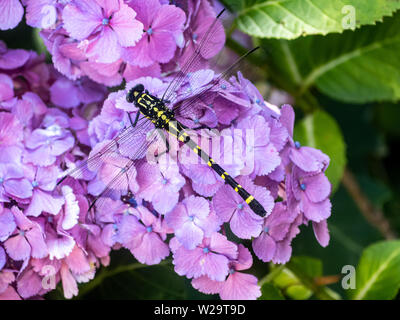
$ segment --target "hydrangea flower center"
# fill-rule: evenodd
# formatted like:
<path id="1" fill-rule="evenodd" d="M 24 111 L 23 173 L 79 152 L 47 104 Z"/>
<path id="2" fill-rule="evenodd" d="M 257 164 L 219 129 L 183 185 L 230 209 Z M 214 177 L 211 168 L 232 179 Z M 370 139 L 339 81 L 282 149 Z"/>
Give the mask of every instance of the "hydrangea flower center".
<path id="1" fill-rule="evenodd" d="M 232 267 L 229 271 L 229 274 L 231 274 L 235 273 L 235 271 Z"/>
<path id="2" fill-rule="evenodd" d="M 196 41 L 198 37 L 199 36 L 195 33 L 193 33 L 192 38 L 195 42 Z"/>
<path id="3" fill-rule="evenodd" d="M 145 32 L 149 35 L 152 35 L 153 31 L 151 27 Z"/>
<path id="4" fill-rule="evenodd" d="M 169 182 L 168 181 L 165 177 L 162 181 L 162 184 L 165 185 Z"/>
<path id="5" fill-rule="evenodd" d="M 203 247 L 203 252 L 205 253 L 209 253 L 210 249 L 209 251 L 209 248 L 205 247 L 204 249 Z"/>
<path id="6" fill-rule="evenodd" d="M 4 181 L 4 178 L 0 177 L 0 183 L 1 185 Z"/>
<path id="7" fill-rule="evenodd" d="M 192 214 L 190 217 L 189 215 L 189 220 L 192 221 L 194 220 L 194 216 Z"/>
<path id="8" fill-rule="evenodd" d="M 103 18 L 102 23 L 102 25 L 108 25 L 110 21 L 108 18 Z"/>
<path id="9" fill-rule="evenodd" d="M 35 180 L 33 181 L 32 182 L 32 187 L 34 187 L 34 188 L 38 186 L 38 182 Z"/>
<path id="10" fill-rule="evenodd" d="M 301 190 L 305 191 L 307 187 L 305 183 L 301 183 L 300 186 Z"/>
<path id="11" fill-rule="evenodd" d="M 237 206 L 238 209 L 241 210 L 243 209 L 244 205 L 243 203 L 239 203 Z"/>
<path id="12" fill-rule="evenodd" d="M 220 85 L 221 89 L 225 90 L 227 88 L 225 84 L 222 84 Z"/>
<path id="13" fill-rule="evenodd" d="M 147 232 L 149 233 L 153 231 L 152 227 L 150 226 L 149 225 L 146 229 Z"/>
<path id="14" fill-rule="evenodd" d="M 301 146 L 300 142 L 297 141 L 294 143 L 296 148 L 299 149 Z"/>
<path id="15" fill-rule="evenodd" d="M 267 233 L 269 232 L 269 227 L 267 226 L 264 227 L 264 232 Z"/>
<path id="16" fill-rule="evenodd" d="M 25 231 L 21 230 L 19 232 L 20 237 L 21 236 L 25 236 Z"/>

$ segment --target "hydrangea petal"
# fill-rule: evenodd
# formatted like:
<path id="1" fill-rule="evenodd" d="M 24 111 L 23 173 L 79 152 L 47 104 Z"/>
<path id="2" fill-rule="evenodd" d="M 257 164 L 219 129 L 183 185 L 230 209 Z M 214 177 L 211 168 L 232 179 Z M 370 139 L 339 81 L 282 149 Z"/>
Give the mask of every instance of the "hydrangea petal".
<path id="1" fill-rule="evenodd" d="M 24 10 L 19 0 L 4 0 L 0 2 L 0 30 L 3 30 L 12 29 L 17 26 L 22 19 L 24 12 Z"/>

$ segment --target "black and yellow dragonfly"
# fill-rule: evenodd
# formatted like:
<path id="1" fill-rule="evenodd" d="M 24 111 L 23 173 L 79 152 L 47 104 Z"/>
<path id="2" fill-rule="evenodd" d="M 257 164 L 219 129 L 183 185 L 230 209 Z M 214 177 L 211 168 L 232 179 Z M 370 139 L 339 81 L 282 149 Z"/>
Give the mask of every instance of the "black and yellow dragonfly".
<path id="1" fill-rule="evenodd" d="M 207 100 L 207 96 L 215 93 L 211 90 L 219 85 L 223 79 L 228 79 L 236 71 L 243 60 L 258 48 L 254 48 L 246 53 L 227 69 L 214 79 L 211 84 L 185 99 L 181 99 L 176 107 L 171 100 L 176 90 L 180 87 L 182 83 L 194 74 L 189 71 L 199 69 L 200 63 L 200 55 L 210 50 L 213 37 L 217 31 L 217 25 L 224 10 L 222 10 L 200 40 L 193 54 L 185 62 L 169 84 L 166 90 L 161 98 L 151 95 L 142 84 L 138 84 L 129 90 L 126 96 L 127 101 L 134 104 L 138 109 L 134 121 L 129 113 L 130 125 L 124 128 L 115 138 L 77 167 L 71 170 L 67 174 L 59 183 L 60 185 L 68 176 L 78 179 L 84 177 L 86 171 L 97 171 L 107 158 L 118 157 L 120 149 L 125 149 L 124 154 L 130 155 L 115 176 L 110 178 L 104 190 L 95 198 L 90 207 L 91 208 L 102 199 L 112 198 L 121 183 L 131 178 L 135 167 L 144 162 L 143 158 L 149 148 L 156 140 L 155 135 L 139 145 L 132 143 L 138 135 L 142 135 L 154 129 L 162 130 L 175 137 L 183 144 L 187 145 L 194 152 L 230 186 L 234 189 L 256 214 L 262 217 L 267 214 L 262 205 L 202 149 L 196 143 L 187 132 L 187 127 L 177 120 L 176 114 L 188 114 L 201 101 Z M 121 200 L 130 203 L 135 203 L 131 190 L 126 190 L 125 194 L 121 194 Z M 166 148 L 167 153 L 169 149 L 168 142 L 165 138 Z"/>

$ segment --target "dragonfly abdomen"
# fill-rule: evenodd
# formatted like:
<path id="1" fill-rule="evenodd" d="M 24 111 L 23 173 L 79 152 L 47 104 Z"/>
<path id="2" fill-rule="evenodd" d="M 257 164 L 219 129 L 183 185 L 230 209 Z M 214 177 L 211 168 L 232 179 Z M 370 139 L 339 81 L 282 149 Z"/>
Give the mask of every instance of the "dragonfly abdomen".
<path id="1" fill-rule="evenodd" d="M 266 216 L 266 212 L 262 205 L 247 191 L 219 165 L 205 152 L 199 147 L 195 141 L 191 139 L 182 126 L 179 122 L 175 122 L 176 126 L 170 122 L 168 129 L 169 133 L 175 136 L 182 142 L 183 142 L 190 148 L 206 163 L 224 180 L 226 184 L 230 185 L 249 206 L 256 214 L 262 217 Z"/>

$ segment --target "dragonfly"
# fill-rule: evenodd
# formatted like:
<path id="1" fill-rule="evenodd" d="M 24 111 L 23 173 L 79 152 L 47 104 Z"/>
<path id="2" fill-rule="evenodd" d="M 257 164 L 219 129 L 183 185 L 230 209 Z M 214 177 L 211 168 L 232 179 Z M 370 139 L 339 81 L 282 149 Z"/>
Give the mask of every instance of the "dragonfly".
<path id="1" fill-rule="evenodd" d="M 189 114 L 196 108 L 196 104 L 203 102 L 215 93 L 214 89 L 224 80 L 230 78 L 237 70 L 246 57 L 255 51 L 258 47 L 251 49 L 234 62 L 230 67 L 215 77 L 211 83 L 186 99 L 180 99 L 176 107 L 172 101 L 176 91 L 188 77 L 195 77 L 196 73 L 190 71 L 197 70 L 201 67 L 201 55 L 207 54 L 212 48 L 212 40 L 218 30 L 222 25 L 220 18 L 225 10 L 224 8 L 216 17 L 213 22 L 198 42 L 192 55 L 188 57 L 173 77 L 161 97 L 150 94 L 143 84 L 137 84 L 127 92 L 126 97 L 127 102 L 133 104 L 137 109 L 135 120 L 128 112 L 130 125 L 121 130 L 119 134 L 95 153 L 90 155 L 87 160 L 83 162 L 78 166 L 70 170 L 66 174 L 58 183 L 59 186 L 67 177 L 81 179 L 90 172 L 98 170 L 107 159 L 119 159 L 122 148 L 125 154 L 130 155 L 120 165 L 120 170 L 114 177 L 110 177 L 103 191 L 91 203 L 89 210 L 103 199 L 115 197 L 115 191 L 125 182 L 135 178 L 135 168 L 142 164 L 144 155 L 156 140 L 155 135 L 140 144 L 133 143 L 138 136 L 145 134 L 153 129 L 157 129 L 170 135 L 188 147 L 213 170 L 239 195 L 255 214 L 262 217 L 266 216 L 266 211 L 257 199 L 247 191 L 224 169 L 206 152 L 195 142 L 188 132 L 188 127 L 177 120 L 177 115 Z M 132 191 L 128 190 L 119 197 L 124 202 L 130 204 L 137 204 Z M 165 152 L 169 151 L 168 141 L 164 139 L 166 145 Z"/>

